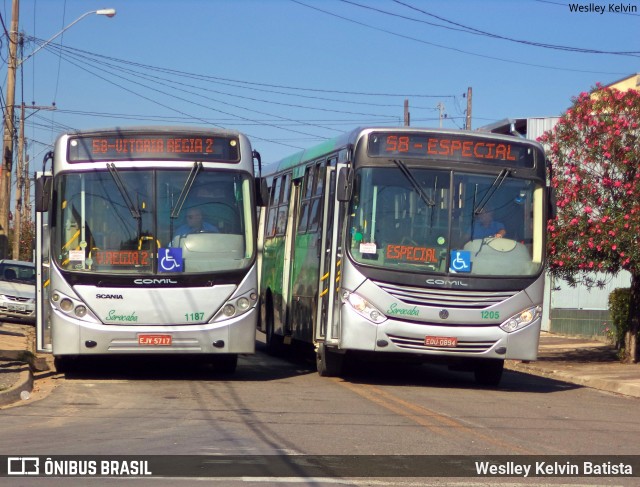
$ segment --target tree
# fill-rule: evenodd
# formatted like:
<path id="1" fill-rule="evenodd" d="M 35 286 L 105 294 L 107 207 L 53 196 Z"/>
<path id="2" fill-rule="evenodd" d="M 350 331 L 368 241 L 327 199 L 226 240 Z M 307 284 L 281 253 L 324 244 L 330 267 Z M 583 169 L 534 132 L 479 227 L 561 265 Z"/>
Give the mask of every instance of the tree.
<path id="1" fill-rule="evenodd" d="M 626 335 L 623 362 L 635 363 L 638 359 L 638 338 L 640 307 L 640 93 L 634 90 L 622 91 L 597 85 L 590 93 L 581 93 L 554 128 L 538 140 L 547 146 L 547 155 L 551 163 L 551 184 L 557 195 L 557 216 L 548 222 L 549 272 L 575 286 L 579 282 L 591 286 L 602 284 L 593 278 L 594 272 L 613 275 L 624 269 L 631 274 L 629 325 Z"/>
<path id="2" fill-rule="evenodd" d="M 33 221 L 29 220 L 23 222 L 19 246 L 19 256 L 13 256 L 14 259 L 23 261 L 32 262 L 34 258 L 33 253 L 33 249 L 35 238 L 35 225 Z M 10 227 L 9 240 L 12 246 L 13 244 L 13 239 L 16 238 L 14 227 Z"/>

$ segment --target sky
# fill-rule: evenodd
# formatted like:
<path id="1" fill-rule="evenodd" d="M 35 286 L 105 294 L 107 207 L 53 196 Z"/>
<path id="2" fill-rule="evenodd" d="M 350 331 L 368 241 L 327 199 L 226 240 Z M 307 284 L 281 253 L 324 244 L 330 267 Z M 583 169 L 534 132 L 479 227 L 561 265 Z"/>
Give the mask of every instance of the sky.
<path id="1" fill-rule="evenodd" d="M 27 103 L 25 133 L 29 157 L 36 170 L 58 135 L 66 130 L 138 125 L 184 125 L 226 127 L 246 133 L 266 164 L 359 126 L 402 126 L 404 105 L 408 101 L 412 127 L 464 128 L 469 88 L 471 92 L 472 130 L 506 118 L 558 116 L 570 106 L 572 98 L 600 83 L 608 84 L 640 71 L 640 0 L 618 3 L 557 0 L 99 0 L 20 0 L 19 30 L 26 37 L 17 79 L 16 104 Z M 7 38 L 3 36 L 0 52 L 3 106 L 6 95 Z M 114 8 L 118 13 L 112 18 L 91 14 L 69 27 L 80 15 L 102 8 Z M 12 0 L 1 0 L 0 13 L 7 30 L 11 21 Z M 609 4 L 624 7 L 621 12 L 609 11 Z M 603 5 L 604 11 L 593 11 L 592 5 Z M 28 55 L 44 43 L 43 48 L 27 59 Z M 65 32 L 46 44 L 58 32 Z"/>

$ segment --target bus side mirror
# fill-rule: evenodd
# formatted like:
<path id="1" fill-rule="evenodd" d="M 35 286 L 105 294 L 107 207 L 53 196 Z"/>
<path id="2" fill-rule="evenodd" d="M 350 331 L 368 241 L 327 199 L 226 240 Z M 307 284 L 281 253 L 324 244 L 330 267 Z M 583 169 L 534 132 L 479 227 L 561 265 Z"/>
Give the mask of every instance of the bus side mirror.
<path id="1" fill-rule="evenodd" d="M 336 192 L 337 200 L 341 202 L 346 202 L 350 200 L 352 192 L 353 181 L 351 168 L 344 167 L 339 170 Z"/>
<path id="2" fill-rule="evenodd" d="M 269 194 L 267 184 L 265 178 L 260 177 L 255 179 L 255 184 L 256 202 L 257 206 L 261 207 L 265 207 L 267 206 Z"/>
<path id="3" fill-rule="evenodd" d="M 47 212 L 49 209 L 49 203 L 51 199 L 52 176 L 41 176 L 35 180 L 35 208 L 36 212 Z"/>

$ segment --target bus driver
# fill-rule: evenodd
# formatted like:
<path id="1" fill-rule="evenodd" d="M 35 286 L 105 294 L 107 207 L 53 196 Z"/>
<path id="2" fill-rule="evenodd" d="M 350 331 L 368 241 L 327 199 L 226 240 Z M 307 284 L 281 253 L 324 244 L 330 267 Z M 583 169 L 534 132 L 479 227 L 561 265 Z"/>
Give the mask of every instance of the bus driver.
<path id="1" fill-rule="evenodd" d="M 484 211 L 477 215 L 477 219 L 474 223 L 473 228 L 472 239 L 479 239 L 491 237 L 500 238 L 504 237 L 506 233 L 506 229 L 502 223 L 494 220 L 492 211 Z"/>
<path id="2" fill-rule="evenodd" d="M 186 222 L 176 230 L 176 236 L 184 236 L 188 234 L 194 233 L 209 232 L 218 233 L 219 229 L 214 225 L 203 220 L 203 216 L 200 208 L 194 208 L 187 209 L 186 216 Z"/>

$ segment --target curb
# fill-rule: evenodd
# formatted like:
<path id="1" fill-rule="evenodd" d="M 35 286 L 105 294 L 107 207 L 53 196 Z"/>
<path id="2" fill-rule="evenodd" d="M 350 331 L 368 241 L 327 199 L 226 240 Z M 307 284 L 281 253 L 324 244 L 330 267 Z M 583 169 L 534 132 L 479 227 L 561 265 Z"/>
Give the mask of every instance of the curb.
<path id="1" fill-rule="evenodd" d="M 19 373 L 19 379 L 8 389 L 0 392 L 0 406 L 4 406 L 15 403 L 22 400 L 23 393 L 30 395 L 33 389 L 33 376 L 29 364 L 25 363 L 16 364 L 16 370 L 15 371 Z"/>
<path id="2" fill-rule="evenodd" d="M 540 367 L 531 363 L 525 364 L 515 361 L 505 361 L 505 369 L 538 376 L 608 392 L 620 394 L 627 396 L 640 398 L 640 384 L 637 379 L 624 380 L 624 379 L 612 377 L 605 370 L 597 372 L 578 374 L 557 369 Z"/>

